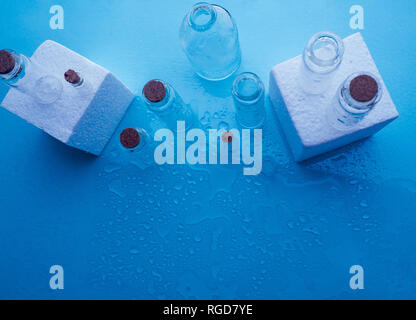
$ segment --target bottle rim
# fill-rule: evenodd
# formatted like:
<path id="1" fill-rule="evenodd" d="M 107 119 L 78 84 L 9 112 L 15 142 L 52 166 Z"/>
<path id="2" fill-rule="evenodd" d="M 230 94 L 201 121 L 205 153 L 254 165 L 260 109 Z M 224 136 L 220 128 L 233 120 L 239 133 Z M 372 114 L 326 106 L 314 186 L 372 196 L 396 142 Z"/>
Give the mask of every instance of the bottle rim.
<path id="1" fill-rule="evenodd" d="M 341 64 L 344 55 L 345 49 L 343 41 L 340 36 L 332 32 L 328 31 L 323 31 L 317 33 L 311 37 L 304 51 L 303 57 L 306 65 L 311 68 L 310 64 L 311 64 L 319 68 L 327 68 L 326 72 L 330 72 L 337 68 Z M 334 49 L 335 55 L 327 59 L 320 58 L 317 54 L 317 51 L 323 48 L 316 48 L 325 41 Z"/>
<path id="2" fill-rule="evenodd" d="M 264 91 L 264 85 L 260 78 L 255 74 L 251 72 L 246 72 L 238 75 L 235 79 L 233 85 L 233 90 L 232 92 L 235 98 L 236 98 L 240 101 L 247 103 L 253 103 L 257 101 L 261 96 Z M 242 94 L 240 86 L 244 81 L 250 81 L 255 83 L 256 89 L 252 94 Z"/>
<path id="3" fill-rule="evenodd" d="M 210 4 L 205 2 L 199 2 L 192 7 L 189 14 L 188 19 L 189 24 L 194 30 L 202 32 L 208 30 L 213 25 L 217 18 L 217 14 L 215 9 L 215 5 Z M 202 15 L 209 16 L 209 19 L 201 23 L 196 20 Z"/>

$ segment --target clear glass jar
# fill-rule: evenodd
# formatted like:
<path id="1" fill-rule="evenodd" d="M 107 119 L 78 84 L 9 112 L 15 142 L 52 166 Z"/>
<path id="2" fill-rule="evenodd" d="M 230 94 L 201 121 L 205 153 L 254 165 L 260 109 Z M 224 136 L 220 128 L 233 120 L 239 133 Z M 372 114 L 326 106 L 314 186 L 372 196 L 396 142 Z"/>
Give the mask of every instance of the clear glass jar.
<path id="1" fill-rule="evenodd" d="M 233 85 L 233 97 L 236 110 L 236 121 L 243 127 L 253 129 L 262 127 L 266 118 L 265 103 L 265 92 L 264 85 L 260 78 L 255 73 L 242 73 L 235 78 Z"/>
<path id="2" fill-rule="evenodd" d="M 237 27 L 229 12 L 225 9 L 219 6 L 202 2 L 194 5 L 188 14 L 184 18 L 180 31 L 180 36 L 183 48 L 196 73 L 203 78 L 208 80 L 217 81 L 225 79 L 232 75 L 239 67 L 241 63 L 241 52 L 239 42 Z"/>
<path id="3" fill-rule="evenodd" d="M 303 53 L 303 61 L 300 72 L 300 85 L 306 93 L 313 94 L 320 94 L 325 92 L 342 62 L 344 54 L 344 47 L 343 40 L 337 35 L 331 32 L 326 31 L 315 34 L 309 41 Z"/>
<path id="4" fill-rule="evenodd" d="M 32 97 L 41 104 L 51 104 L 57 101 L 61 97 L 63 88 L 62 81 L 47 72 L 39 65 L 30 60 L 27 56 L 16 52 L 8 49 L 0 51 L 1 64 L 7 63 L 8 67 L 3 70 L 4 64 L 2 67 L 2 72 L 0 73 L 0 77 L 3 83 L 24 93 Z"/>
<path id="5" fill-rule="evenodd" d="M 331 125 L 340 130 L 347 129 L 357 124 L 370 112 L 371 112 L 381 99 L 383 94 L 380 80 L 372 74 L 367 72 L 358 72 L 360 73 L 355 73 L 348 77 L 340 87 L 335 98 L 334 103 L 335 107 L 330 109 L 328 113 L 328 118 Z"/>
<path id="6" fill-rule="evenodd" d="M 185 104 L 179 94 L 167 83 L 161 80 L 151 80 L 143 87 L 142 97 L 149 110 L 153 111 L 161 120 L 165 122 L 169 129 L 176 131 L 177 129 L 177 121 L 185 121 L 185 129 L 188 129 L 196 125 L 196 117 L 193 111 L 189 105 Z"/>

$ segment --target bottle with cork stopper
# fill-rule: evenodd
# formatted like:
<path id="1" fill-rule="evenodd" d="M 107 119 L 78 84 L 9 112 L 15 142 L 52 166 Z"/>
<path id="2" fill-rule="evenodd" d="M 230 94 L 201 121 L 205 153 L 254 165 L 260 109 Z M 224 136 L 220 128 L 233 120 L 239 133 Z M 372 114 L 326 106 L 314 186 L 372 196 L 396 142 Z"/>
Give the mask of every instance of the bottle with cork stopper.
<path id="1" fill-rule="evenodd" d="M 144 169 L 150 166 L 154 163 L 154 145 L 153 141 L 150 136 L 145 129 L 141 128 L 125 128 L 120 134 L 120 146 L 125 156 L 129 157 L 128 161 L 143 169 Z"/>
<path id="2" fill-rule="evenodd" d="M 72 69 L 68 69 L 64 74 L 64 78 L 66 82 L 67 83 L 73 87 L 78 93 L 79 94 L 83 96 L 89 95 L 92 91 L 92 89 L 90 83 L 83 77 L 81 73 Z"/>
<path id="3" fill-rule="evenodd" d="M 193 111 L 189 105 L 185 104 L 179 94 L 167 83 L 161 80 L 150 80 L 144 87 L 142 93 L 142 98 L 149 110 L 153 111 L 161 120 L 165 122 L 169 129 L 173 130 L 177 130 L 177 121 L 185 121 L 185 125 L 186 129 L 190 128 L 196 125 L 196 117 Z"/>
<path id="4" fill-rule="evenodd" d="M 303 53 L 299 77 L 299 83 L 305 93 L 312 94 L 322 94 L 327 90 L 334 76 L 343 60 L 345 50 L 343 41 L 337 34 L 327 31 L 316 33 L 311 39 L 310 39 Z"/>
<path id="5" fill-rule="evenodd" d="M 382 89 L 380 81 L 376 76 L 368 72 L 358 72 L 349 76 L 340 87 L 335 98 L 335 107 L 328 112 L 328 117 L 331 125 L 340 130 L 347 129 L 357 124 L 362 120 L 373 110 L 380 101 L 382 97 Z"/>
<path id="6" fill-rule="evenodd" d="M 26 56 L 10 49 L 0 50 L 0 78 L 4 84 L 32 97 L 40 104 L 51 104 L 57 101 L 61 97 L 63 88 L 62 81 L 47 72 L 46 70 Z"/>

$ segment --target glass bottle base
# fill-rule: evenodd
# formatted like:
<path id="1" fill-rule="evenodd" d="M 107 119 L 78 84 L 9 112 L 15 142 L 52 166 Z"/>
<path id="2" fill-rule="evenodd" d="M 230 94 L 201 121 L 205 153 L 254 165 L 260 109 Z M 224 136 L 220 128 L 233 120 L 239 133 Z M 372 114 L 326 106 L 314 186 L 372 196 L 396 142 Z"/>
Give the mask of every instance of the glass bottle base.
<path id="1" fill-rule="evenodd" d="M 239 68 L 240 68 L 241 64 L 241 59 L 240 61 L 233 70 L 232 72 L 224 76 L 218 78 L 214 78 L 206 76 L 196 71 L 196 74 L 203 79 L 208 81 L 217 82 L 225 80 L 230 77 L 235 73 L 236 73 Z"/>

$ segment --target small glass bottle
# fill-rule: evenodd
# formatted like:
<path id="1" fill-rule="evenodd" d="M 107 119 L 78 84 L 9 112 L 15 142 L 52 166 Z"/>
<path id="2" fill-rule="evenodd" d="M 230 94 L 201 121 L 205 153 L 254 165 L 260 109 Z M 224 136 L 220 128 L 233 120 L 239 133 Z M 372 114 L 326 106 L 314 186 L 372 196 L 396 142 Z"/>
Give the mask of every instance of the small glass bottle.
<path id="1" fill-rule="evenodd" d="M 366 72 L 358 72 L 360 73 L 355 73 L 348 77 L 340 87 L 335 98 L 335 107 L 330 109 L 328 113 L 328 120 L 332 126 L 340 130 L 345 130 L 359 123 L 378 103 L 382 97 L 382 87 L 380 81 L 377 77 L 370 73 Z"/>
<path id="2" fill-rule="evenodd" d="M 196 117 L 193 111 L 189 105 L 185 104 L 179 94 L 167 83 L 161 80 L 151 80 L 143 87 L 142 97 L 149 110 L 153 111 L 159 118 L 165 122 L 169 129 L 176 131 L 177 129 L 177 121 L 185 121 L 185 130 L 196 125 Z"/>
<path id="3" fill-rule="evenodd" d="M 0 77 L 3 83 L 24 93 L 31 96 L 38 102 L 42 104 L 51 104 L 57 101 L 61 96 L 63 88 L 62 82 L 57 78 L 47 72 L 39 65 L 30 60 L 27 56 L 16 52 L 12 50 L 0 50 Z"/>
<path id="4" fill-rule="evenodd" d="M 234 81 L 232 94 L 233 93 L 234 104 L 236 109 L 236 121 L 244 128 L 248 128 L 250 129 L 259 128 L 263 126 L 266 117 L 265 104 L 265 92 L 264 85 L 260 78 L 255 73 L 243 73 L 238 75 Z"/>
<path id="5" fill-rule="evenodd" d="M 120 144 L 122 149 L 130 154 L 131 153 L 137 153 L 137 157 L 129 159 L 130 162 L 142 169 L 144 169 L 150 166 L 154 163 L 154 157 L 153 142 L 150 136 L 145 129 L 139 128 L 126 128 L 121 132 L 120 137 Z"/>
<path id="6" fill-rule="evenodd" d="M 344 47 L 343 40 L 337 35 L 331 32 L 321 32 L 314 35 L 309 41 L 303 53 L 303 61 L 300 72 L 300 85 L 306 93 L 313 94 L 320 94 L 326 91 L 332 79 L 342 62 L 344 54 Z"/>
<path id="7" fill-rule="evenodd" d="M 184 18 L 180 31 L 180 36 L 183 48 L 188 58 L 198 75 L 207 80 L 217 81 L 225 79 L 232 75 L 239 67 L 241 63 L 241 52 L 239 42 L 237 27 L 229 12 L 225 9 L 219 6 L 202 2 L 194 5 L 188 14 Z"/>
<path id="8" fill-rule="evenodd" d="M 83 96 L 87 96 L 91 94 L 92 94 L 92 90 L 91 86 L 89 82 L 85 80 L 81 73 L 78 72 L 73 70 L 74 69 L 70 69 L 65 72 L 64 77 L 65 81 L 70 84 L 74 88 L 77 90 L 77 93 Z"/>

